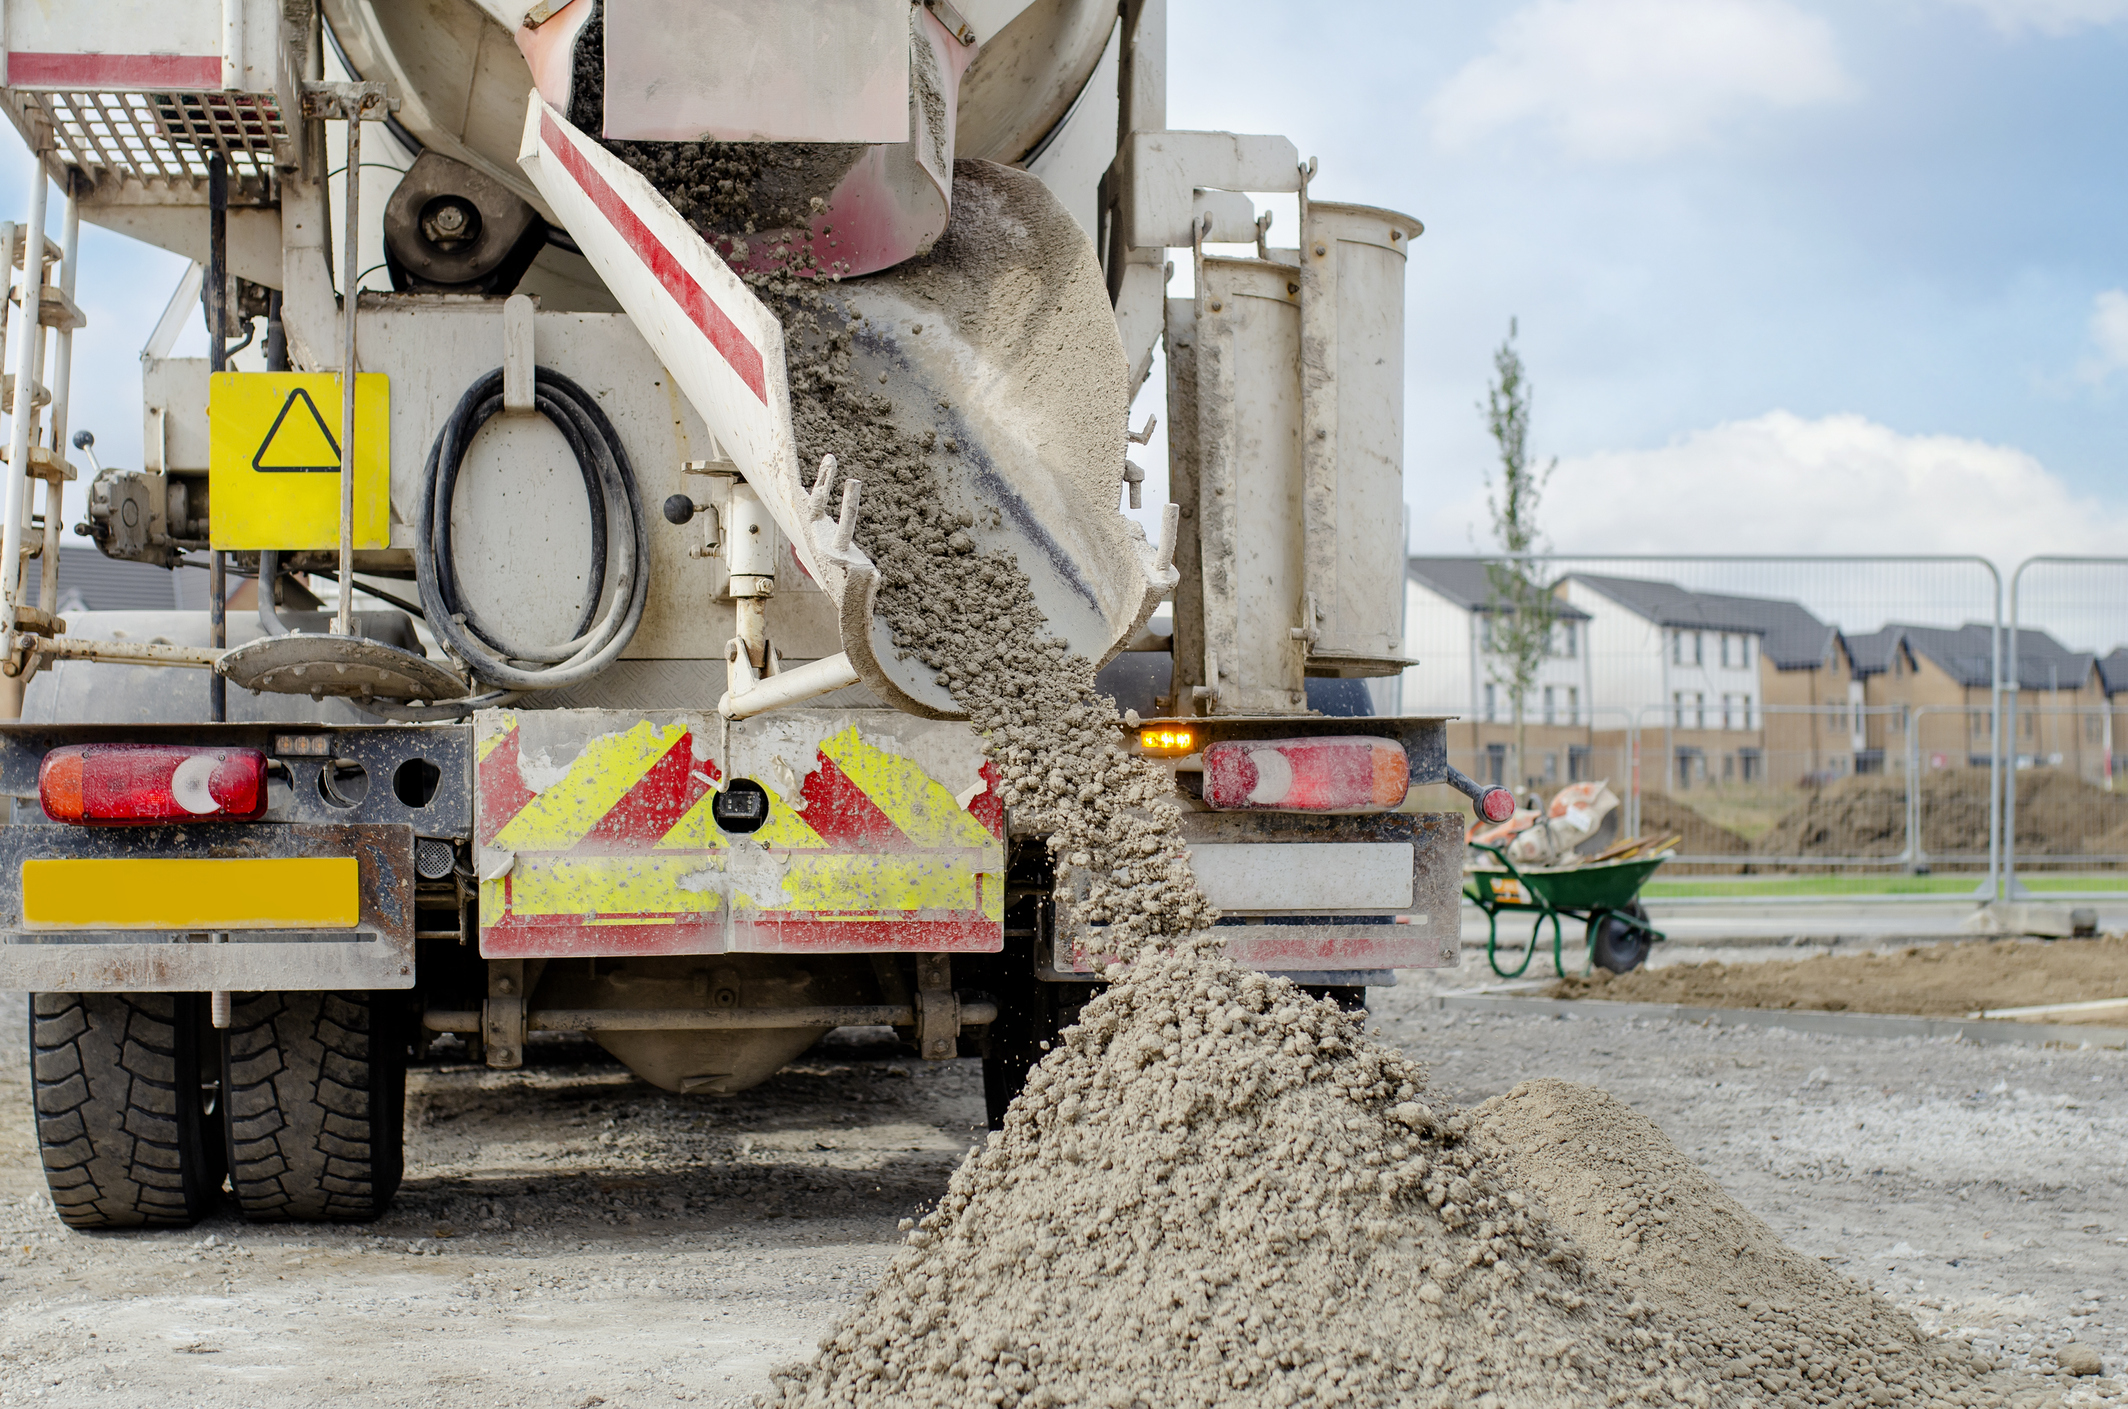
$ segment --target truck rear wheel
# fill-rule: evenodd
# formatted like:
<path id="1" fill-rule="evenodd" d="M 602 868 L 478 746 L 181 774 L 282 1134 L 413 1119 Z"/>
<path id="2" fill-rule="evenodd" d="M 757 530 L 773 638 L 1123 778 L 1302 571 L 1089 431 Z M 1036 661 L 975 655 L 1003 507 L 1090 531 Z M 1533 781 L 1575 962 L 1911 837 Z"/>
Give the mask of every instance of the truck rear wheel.
<path id="1" fill-rule="evenodd" d="M 222 1136 L 216 1104 L 218 1062 L 204 994 L 92 993 L 31 995 L 30 1016 L 34 1102 L 42 1160 L 56 1212 L 63 1222 L 76 1230 L 188 1226 L 212 1211 L 219 1201 L 224 1170 Z"/>
<path id="2" fill-rule="evenodd" d="M 256 1221 L 365 1221 L 386 1210 L 402 1178 L 406 1053 L 402 1023 L 404 996 L 389 993 L 295 992 L 236 995 L 224 1044 L 224 1089 L 231 1189 L 244 1215 Z"/>

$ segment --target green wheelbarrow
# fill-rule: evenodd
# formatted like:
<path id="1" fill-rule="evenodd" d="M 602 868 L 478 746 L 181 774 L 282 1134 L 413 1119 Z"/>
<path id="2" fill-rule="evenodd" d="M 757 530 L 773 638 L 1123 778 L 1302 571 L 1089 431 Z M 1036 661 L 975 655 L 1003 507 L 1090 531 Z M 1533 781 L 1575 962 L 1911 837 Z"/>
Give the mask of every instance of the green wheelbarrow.
<path id="1" fill-rule="evenodd" d="M 1544 924 L 1551 923 L 1554 970 L 1563 978 L 1562 916 L 1585 920 L 1587 964 L 1621 974 L 1639 966 L 1664 935 L 1650 925 L 1638 892 L 1668 855 L 1596 861 L 1570 868 L 1521 870 L 1498 847 L 1473 842 L 1470 849 L 1490 855 L 1500 868 L 1466 868 L 1464 893 L 1488 918 L 1487 959 L 1496 975 L 1511 979 L 1524 975 L 1539 947 Z M 1513 969 L 1502 968 L 1498 950 L 1498 916 L 1509 911 L 1533 913 L 1535 918 L 1528 948 Z"/>

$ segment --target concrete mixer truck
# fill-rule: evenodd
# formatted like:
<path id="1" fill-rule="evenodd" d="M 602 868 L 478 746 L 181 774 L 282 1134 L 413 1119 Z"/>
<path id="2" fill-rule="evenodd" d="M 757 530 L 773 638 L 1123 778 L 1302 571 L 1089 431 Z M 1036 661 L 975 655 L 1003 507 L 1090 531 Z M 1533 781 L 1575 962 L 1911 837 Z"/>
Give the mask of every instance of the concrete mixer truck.
<path id="1" fill-rule="evenodd" d="M 394 1196 L 407 1065 L 437 1049 L 510 1070 L 537 1033 L 585 1033 L 652 1085 L 708 1099 L 761 1083 L 837 1026 L 888 1026 L 927 1060 L 980 1054 L 992 1122 L 1101 978 L 1099 926 L 1061 918 L 1046 838 L 1011 806 L 950 682 L 884 613 L 864 454 L 816 456 L 818 347 L 830 338 L 882 434 L 921 448 L 968 547 L 1016 562 L 1058 650 L 1100 665 L 1114 747 L 1157 760 L 1230 955 L 1351 1003 L 1402 968 L 1456 962 L 1459 816 L 1406 806 L 1409 787 L 1450 781 L 1495 813 L 1512 802 L 1447 768 L 1441 721 L 1394 712 L 1402 647 L 1403 281 L 1417 220 L 1309 197 L 1314 168 L 1285 137 L 1167 130 L 1163 0 L 385 0 L 0 0 L 5 110 L 38 162 L 23 221 L 0 227 L 8 273 L 0 667 L 21 702 L 0 733 L 0 988 L 27 991 L 42 1156 L 59 1217 L 82 1229 L 186 1224 L 228 1197 L 251 1219 L 368 1219 Z M 82 220 L 189 257 L 189 268 L 144 354 L 142 463 L 93 467 L 69 414 Z M 78 535 L 109 557 L 207 577 L 206 610 L 60 613 L 61 543 Z M 1162 345 L 1172 502 L 1141 527 L 1130 411 Z M 1206 757 L 1245 745 L 1243 792 L 1206 786 Z M 1297 202 L 1296 241 L 1275 244 L 1257 198 Z M 174 355 L 192 318 L 206 319 L 208 356 Z M 802 294 L 809 328 L 780 317 L 771 289 Z M 86 478 L 86 512 L 68 524 L 66 486 Z"/>

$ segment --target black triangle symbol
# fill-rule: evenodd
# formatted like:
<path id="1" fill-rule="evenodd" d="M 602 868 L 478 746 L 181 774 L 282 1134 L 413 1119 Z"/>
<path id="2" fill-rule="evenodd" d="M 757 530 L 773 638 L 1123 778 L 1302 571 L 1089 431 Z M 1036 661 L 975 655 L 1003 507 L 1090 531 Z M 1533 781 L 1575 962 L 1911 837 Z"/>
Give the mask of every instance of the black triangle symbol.
<path id="1" fill-rule="evenodd" d="M 291 391 L 252 460 L 253 471 L 263 473 L 339 473 L 340 450 L 336 440 L 305 389 L 299 386 Z M 267 453 L 282 430 L 299 399 L 308 414 L 308 423 L 300 415 L 294 424 L 288 426 L 291 436 L 307 438 L 311 427 L 322 437 L 331 459 L 326 463 L 302 463 L 267 465 L 263 463 Z"/>

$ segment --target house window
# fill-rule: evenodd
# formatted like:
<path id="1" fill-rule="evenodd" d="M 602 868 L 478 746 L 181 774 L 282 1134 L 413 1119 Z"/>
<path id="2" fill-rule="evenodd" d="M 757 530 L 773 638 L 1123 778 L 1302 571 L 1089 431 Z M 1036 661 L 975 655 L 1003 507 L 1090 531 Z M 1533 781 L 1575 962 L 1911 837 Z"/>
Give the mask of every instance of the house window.
<path id="1" fill-rule="evenodd" d="M 1694 693 L 1695 713 L 1695 727 L 1701 729 L 1707 728 L 1707 717 L 1706 698 L 1704 693 Z"/>
<path id="2" fill-rule="evenodd" d="M 1552 654 L 1558 657 L 1568 659 L 1576 658 L 1578 649 L 1576 623 L 1572 621 L 1558 621 L 1553 627 Z"/>
<path id="3" fill-rule="evenodd" d="M 1692 654 L 1691 663 L 1696 666 L 1704 665 L 1704 632 L 1693 632 L 1692 637 Z M 1704 770 L 1702 766 L 1702 775 Z"/>
<path id="4" fill-rule="evenodd" d="M 1671 656 L 1671 663 L 1675 665 L 1681 665 L 1685 663 L 1684 649 L 1684 635 L 1682 631 L 1673 630 L 1670 634 Z"/>
<path id="5" fill-rule="evenodd" d="M 1551 725 L 1557 722 L 1556 718 L 1555 687 L 1544 686 L 1542 696 L 1542 722 L 1547 725 Z"/>
<path id="6" fill-rule="evenodd" d="M 1568 686 L 1566 690 L 1567 712 L 1567 724 L 1579 724 L 1578 706 L 1579 708 L 1578 687 Z"/>
<path id="7" fill-rule="evenodd" d="M 1680 691 L 1673 694 L 1674 728 L 1682 729 L 1686 727 L 1686 694 Z"/>
<path id="8" fill-rule="evenodd" d="M 1729 633 L 1722 633 L 1719 637 L 1719 647 L 1720 663 L 1723 668 L 1733 668 L 1732 651 L 1732 643 L 1734 639 Z M 1725 777 L 1733 773 L 1733 760 L 1725 760 Z"/>
<path id="9" fill-rule="evenodd" d="M 1570 745 L 1567 750 L 1568 762 L 1568 782 L 1586 781 L 1593 777 L 1592 756 L 1593 750 L 1584 745 Z"/>
<path id="10" fill-rule="evenodd" d="M 1491 785 L 1504 785 L 1505 763 L 1508 748 L 1504 743 L 1495 743 L 1486 745 L 1486 758 L 1487 780 Z"/>
<path id="11" fill-rule="evenodd" d="M 1497 718 L 1497 689 L 1496 685 L 1489 683 L 1484 686 L 1483 693 L 1483 717 L 1486 722 L 1494 722 Z"/>
<path id="12" fill-rule="evenodd" d="M 1740 781 L 1749 783 L 1760 779 L 1763 775 L 1762 752 L 1755 748 L 1738 749 L 1736 756 Z"/>
<path id="13" fill-rule="evenodd" d="M 1488 612 L 1479 614 L 1479 642 L 1481 651 L 1489 653 L 1494 652 L 1494 636 L 1492 615 Z"/>
<path id="14" fill-rule="evenodd" d="M 1741 728 L 1748 731 L 1756 727 L 1754 720 L 1754 704 L 1753 697 L 1747 694 L 1739 697 L 1741 713 Z"/>
<path id="15" fill-rule="evenodd" d="M 1721 696 L 1721 729 L 1728 730 L 1734 728 L 1733 713 L 1735 697 L 1726 693 Z M 1723 637 L 1725 645 L 1728 638 Z"/>

